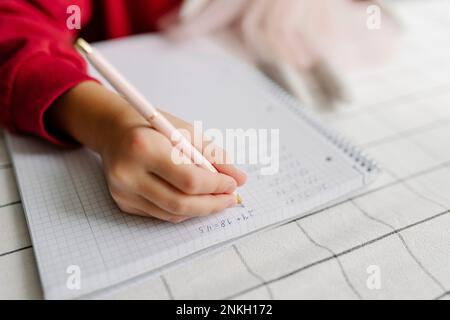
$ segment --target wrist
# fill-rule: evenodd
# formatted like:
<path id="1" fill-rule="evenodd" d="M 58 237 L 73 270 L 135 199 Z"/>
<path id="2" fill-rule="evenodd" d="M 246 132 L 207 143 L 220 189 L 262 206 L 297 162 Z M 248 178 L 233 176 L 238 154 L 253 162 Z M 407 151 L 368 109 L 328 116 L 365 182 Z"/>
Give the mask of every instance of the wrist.
<path id="1" fill-rule="evenodd" d="M 68 136 L 98 153 L 102 153 L 104 148 L 118 139 L 122 131 L 131 126 L 140 125 L 146 121 L 134 110 L 118 95 L 95 82 L 83 82 L 70 90 L 61 97 L 55 103 L 47 112 L 46 119 L 47 124 L 52 130 L 60 132 Z"/>

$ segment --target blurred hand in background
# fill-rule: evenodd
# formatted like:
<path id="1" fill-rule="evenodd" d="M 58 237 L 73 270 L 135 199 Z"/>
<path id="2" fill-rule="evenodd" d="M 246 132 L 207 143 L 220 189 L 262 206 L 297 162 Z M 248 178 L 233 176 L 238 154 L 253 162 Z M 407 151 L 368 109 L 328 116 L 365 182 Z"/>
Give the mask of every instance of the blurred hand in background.
<path id="1" fill-rule="evenodd" d="M 216 32 L 225 29 L 239 39 L 241 44 L 252 58 L 254 62 L 280 81 L 303 100 L 309 104 L 332 104 L 334 100 L 342 100 L 346 98 L 345 90 L 339 78 L 342 71 L 369 63 L 378 63 L 387 57 L 398 36 L 399 27 L 393 18 L 381 5 L 374 1 L 336 0 L 220 0 L 208 1 L 197 0 L 206 4 L 196 17 L 185 19 L 169 29 L 172 36 L 182 38 Z"/>

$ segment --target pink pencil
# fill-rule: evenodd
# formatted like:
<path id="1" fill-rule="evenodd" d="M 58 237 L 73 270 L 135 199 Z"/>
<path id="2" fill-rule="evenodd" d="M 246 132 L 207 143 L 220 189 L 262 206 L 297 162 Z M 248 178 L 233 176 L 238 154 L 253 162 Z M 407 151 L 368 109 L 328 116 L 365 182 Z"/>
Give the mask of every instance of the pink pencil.
<path id="1" fill-rule="evenodd" d="M 215 173 L 218 173 L 217 169 L 203 156 L 201 152 L 197 150 L 187 138 L 183 135 L 150 103 L 145 98 L 142 94 L 138 92 L 136 88 L 128 82 L 122 74 L 101 55 L 98 51 L 92 48 L 84 39 L 80 38 L 76 41 L 75 45 L 86 57 L 89 61 L 96 69 L 115 89 L 119 93 L 157 130 L 165 136 L 171 141 L 178 141 L 175 145 L 179 150 L 189 155 L 194 164 L 196 164 L 203 168 Z M 242 198 L 236 193 L 237 201 L 240 205 L 242 202 Z"/>

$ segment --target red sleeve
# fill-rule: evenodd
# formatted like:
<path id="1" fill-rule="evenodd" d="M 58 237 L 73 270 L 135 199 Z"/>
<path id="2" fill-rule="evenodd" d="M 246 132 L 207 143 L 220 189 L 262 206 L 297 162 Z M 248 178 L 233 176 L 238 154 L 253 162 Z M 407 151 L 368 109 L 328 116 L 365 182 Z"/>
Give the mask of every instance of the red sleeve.
<path id="1" fill-rule="evenodd" d="M 81 8 L 83 24 L 88 19 L 91 11 L 91 0 L 0 0 L 0 124 L 12 131 L 37 135 L 55 143 L 59 143 L 58 139 L 50 135 L 45 129 L 43 121 L 43 116 L 45 112 L 59 96 L 78 83 L 91 79 L 87 73 L 84 60 L 71 46 L 76 35 L 74 31 L 69 30 L 66 23 L 68 17 L 67 10 L 68 5 L 77 5 Z"/>

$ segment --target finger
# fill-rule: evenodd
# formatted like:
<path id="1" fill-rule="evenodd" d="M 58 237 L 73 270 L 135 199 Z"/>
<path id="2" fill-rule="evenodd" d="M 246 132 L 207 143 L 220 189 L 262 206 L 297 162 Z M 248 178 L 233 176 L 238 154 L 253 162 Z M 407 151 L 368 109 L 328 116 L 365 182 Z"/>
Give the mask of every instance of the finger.
<path id="1" fill-rule="evenodd" d="M 215 167 L 219 172 L 225 175 L 232 177 L 236 181 L 238 186 L 244 185 L 247 179 L 247 177 L 245 173 L 232 164 L 232 162 L 229 158 L 226 152 L 222 149 L 211 143 L 210 145 L 206 147 L 205 152 L 205 156 Z M 210 152 L 209 153 L 208 149 L 213 148 L 214 151 Z"/>
<path id="2" fill-rule="evenodd" d="M 193 195 L 218 194 L 231 194 L 237 189 L 237 182 L 231 177 L 225 174 L 212 172 L 204 169 L 192 164 L 176 164 L 168 158 L 166 161 L 161 161 L 153 170 L 152 172 L 179 190 L 187 194 Z"/>
<path id="3" fill-rule="evenodd" d="M 158 207 L 153 204 L 143 197 L 138 195 L 130 194 L 119 194 L 115 193 L 113 197 L 120 210 L 126 213 L 139 216 L 146 217 L 151 217 L 168 222 L 175 223 L 180 223 L 185 221 L 189 219 L 189 217 L 184 217 L 175 215 L 165 211 Z"/>
<path id="4" fill-rule="evenodd" d="M 141 196 L 136 196 L 133 202 L 135 209 L 140 215 L 148 217 L 152 217 L 160 220 L 172 223 L 181 223 L 185 221 L 190 219 L 190 217 L 175 215 L 163 210 L 146 199 Z"/>
<path id="5" fill-rule="evenodd" d="M 146 218 L 152 218 L 166 222 L 177 224 L 184 222 L 190 219 L 189 217 L 182 217 L 167 213 L 158 213 L 154 211 L 151 213 L 149 213 L 140 209 L 134 208 L 131 209 L 124 212 L 129 214 Z"/>
<path id="6" fill-rule="evenodd" d="M 242 186 L 246 183 L 247 179 L 247 175 L 244 172 L 233 165 L 223 164 L 214 164 L 214 165 L 220 173 L 224 174 L 224 175 L 232 177 L 237 183 L 238 187 Z"/>
<path id="7" fill-rule="evenodd" d="M 186 137 L 192 142 L 197 149 L 201 151 L 207 160 L 213 164 L 220 173 L 230 176 L 236 181 L 238 186 L 245 184 L 247 178 L 245 173 L 234 166 L 224 150 L 215 145 L 211 140 L 207 138 L 199 132 L 195 133 L 195 130 L 193 126 L 169 114 L 163 113 L 177 128 L 184 130 L 181 132 L 187 131 Z M 194 138 L 199 137 L 201 138 Z"/>
<path id="8" fill-rule="evenodd" d="M 224 174 L 211 172 L 192 164 L 190 160 L 183 156 L 179 151 L 168 144 L 162 144 L 158 146 L 158 158 L 147 165 L 149 170 L 179 190 L 187 194 L 195 195 L 206 194 L 214 194 L 233 193 L 237 187 L 237 182 L 231 177 Z"/>
<path id="9" fill-rule="evenodd" d="M 138 184 L 139 186 L 137 192 L 143 197 L 165 211 L 177 215 L 189 217 L 206 216 L 210 214 L 219 212 L 231 207 L 236 206 L 237 200 L 235 195 L 229 195 L 225 194 L 221 195 L 188 195 L 180 191 L 169 184 L 165 181 L 155 175 L 149 175 L 142 177 Z"/>

